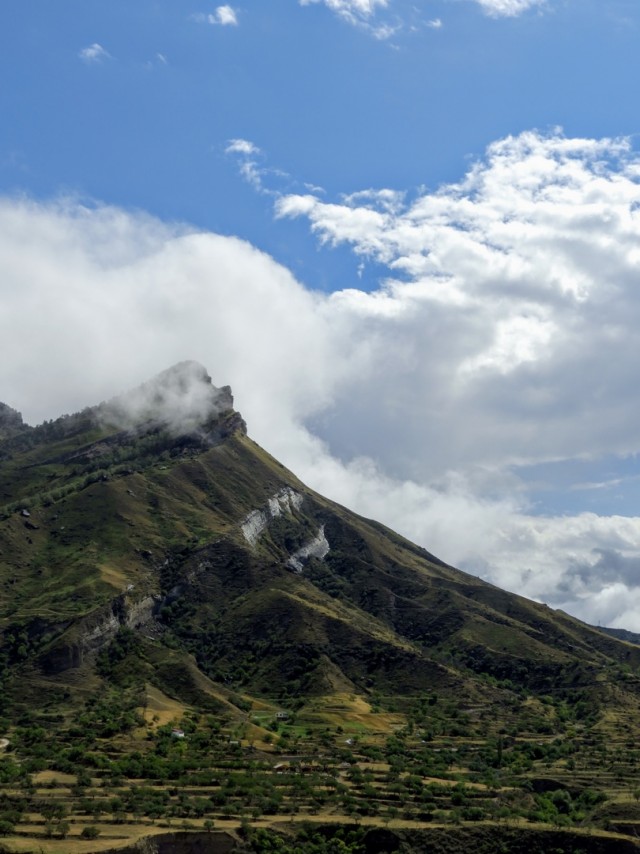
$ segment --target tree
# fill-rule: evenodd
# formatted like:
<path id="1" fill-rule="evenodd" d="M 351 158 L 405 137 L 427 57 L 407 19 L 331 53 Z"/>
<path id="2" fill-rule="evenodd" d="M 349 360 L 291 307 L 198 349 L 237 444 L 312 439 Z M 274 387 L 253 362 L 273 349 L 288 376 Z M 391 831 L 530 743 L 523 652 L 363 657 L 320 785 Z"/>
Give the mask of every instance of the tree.
<path id="1" fill-rule="evenodd" d="M 5 836 L 12 834 L 14 830 L 14 824 L 10 821 L 4 819 L 0 819 L 0 835 Z"/>
<path id="2" fill-rule="evenodd" d="M 63 820 L 67 813 L 66 805 L 59 803 L 44 803 L 39 806 L 39 811 L 45 819 L 45 835 L 50 839 L 56 832 L 64 839 L 69 831 L 69 823 Z"/>
<path id="3" fill-rule="evenodd" d="M 80 835 L 82 839 L 95 839 L 99 836 L 100 830 L 96 826 L 92 825 L 86 825 L 83 829 Z"/>

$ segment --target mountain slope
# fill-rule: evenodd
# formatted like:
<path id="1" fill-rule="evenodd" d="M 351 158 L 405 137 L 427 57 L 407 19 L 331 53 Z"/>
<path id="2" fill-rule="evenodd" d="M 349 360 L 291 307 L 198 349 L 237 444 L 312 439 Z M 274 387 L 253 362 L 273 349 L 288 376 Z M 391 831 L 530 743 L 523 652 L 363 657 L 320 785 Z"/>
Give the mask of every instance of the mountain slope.
<path id="1" fill-rule="evenodd" d="M 364 519 L 312 492 L 247 437 L 244 422 L 233 409 L 230 389 L 215 389 L 202 366 L 184 362 L 123 397 L 32 429 L 24 426 L 18 414 L 5 407 L 0 494 L 0 580 L 3 592 L 0 625 L 11 666 L 61 680 L 83 666 L 95 673 L 95 659 L 123 627 L 135 630 L 147 644 L 162 649 L 169 645 L 194 656 L 201 670 L 216 681 L 253 692 L 287 696 L 329 693 L 338 685 L 359 692 L 418 693 L 434 686 L 453 695 L 463 687 L 470 700 L 491 693 L 487 682 L 472 679 L 474 673 L 512 682 L 538 692 L 594 685 L 614 665 L 638 666 L 640 651 L 557 612 L 503 591 L 454 569 L 380 525 Z"/>

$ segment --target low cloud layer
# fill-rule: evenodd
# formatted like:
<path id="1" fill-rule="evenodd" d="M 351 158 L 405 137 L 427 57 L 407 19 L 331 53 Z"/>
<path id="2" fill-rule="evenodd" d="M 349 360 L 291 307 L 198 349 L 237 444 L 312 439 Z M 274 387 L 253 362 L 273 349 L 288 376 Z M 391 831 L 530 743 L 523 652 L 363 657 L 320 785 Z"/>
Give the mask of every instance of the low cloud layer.
<path id="1" fill-rule="evenodd" d="M 310 292 L 283 267 L 247 243 L 107 207 L 86 208 L 72 201 L 41 204 L 14 198 L 0 201 L 1 336 L 7 356 L 0 365 L 0 398 L 34 422 L 110 398 L 176 362 L 193 358 L 206 366 L 216 385 L 231 384 L 251 435 L 320 491 L 401 531 L 445 559 L 502 586 L 545 601 L 593 621 L 640 630 L 640 518 L 584 513 L 558 517 L 533 515 L 522 467 L 549 461 L 636 453 L 635 414 L 640 403 L 637 381 L 640 250 L 640 160 L 625 140 L 575 140 L 530 133 L 496 142 L 459 183 L 411 198 L 391 190 L 369 190 L 329 203 L 312 194 L 280 198 L 279 216 L 306 218 L 321 242 L 349 245 L 362 261 L 387 265 L 389 279 L 378 291 L 344 290 L 328 295 Z"/>

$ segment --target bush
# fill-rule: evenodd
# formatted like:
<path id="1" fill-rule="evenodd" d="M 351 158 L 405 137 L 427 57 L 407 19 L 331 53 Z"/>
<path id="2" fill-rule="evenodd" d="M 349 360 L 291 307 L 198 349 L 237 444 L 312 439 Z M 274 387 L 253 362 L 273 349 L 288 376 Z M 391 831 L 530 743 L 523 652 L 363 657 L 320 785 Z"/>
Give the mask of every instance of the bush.
<path id="1" fill-rule="evenodd" d="M 84 827 L 80 834 L 81 838 L 86 839 L 96 839 L 99 835 L 100 829 L 93 825 L 89 825 Z"/>

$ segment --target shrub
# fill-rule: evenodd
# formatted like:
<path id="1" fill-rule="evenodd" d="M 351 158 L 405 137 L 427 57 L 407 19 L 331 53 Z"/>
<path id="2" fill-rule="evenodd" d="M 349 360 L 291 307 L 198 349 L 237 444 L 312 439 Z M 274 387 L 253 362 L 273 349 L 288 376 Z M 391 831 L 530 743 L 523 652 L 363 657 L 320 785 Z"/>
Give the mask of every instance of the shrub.
<path id="1" fill-rule="evenodd" d="M 86 825 L 83 829 L 80 835 L 82 839 L 95 839 L 99 836 L 100 830 L 96 826 L 92 825 Z"/>

